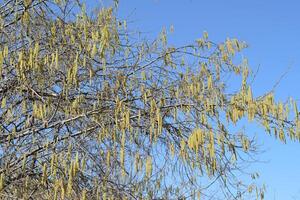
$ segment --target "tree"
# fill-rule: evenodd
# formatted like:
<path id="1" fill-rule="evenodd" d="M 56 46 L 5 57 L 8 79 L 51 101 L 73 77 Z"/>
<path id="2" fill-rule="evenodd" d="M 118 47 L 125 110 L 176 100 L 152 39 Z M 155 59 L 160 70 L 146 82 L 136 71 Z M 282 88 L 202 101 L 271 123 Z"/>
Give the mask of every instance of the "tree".
<path id="1" fill-rule="evenodd" d="M 192 44 L 176 47 L 168 44 L 166 29 L 154 41 L 144 40 L 136 34 L 127 29 L 126 21 L 116 18 L 117 0 L 111 8 L 100 7 L 92 11 L 86 10 L 84 2 L 77 0 L 4 0 L 1 5 L 0 34 L 0 95 L 1 104 L 0 115 L 1 129 L 0 140 L 0 191 L 1 199 L 177 199 L 211 197 L 215 199 L 237 199 L 245 197 L 263 198 L 264 189 L 256 185 L 257 173 L 250 174 L 251 180 L 239 178 L 244 166 L 258 151 L 256 140 L 242 131 L 235 131 L 236 124 L 250 120 L 262 125 L 266 131 L 285 142 L 287 137 L 298 141 L 300 137 L 297 104 L 291 99 L 287 103 L 275 102 L 273 91 L 259 97 L 254 97 L 248 80 L 251 73 L 246 60 L 241 58 L 239 52 L 247 46 L 244 42 L 228 38 L 225 42 L 217 44 L 210 41 L 206 32 Z M 241 81 L 241 85 L 237 91 L 230 91 L 226 79 L 230 76 L 233 82 Z"/>

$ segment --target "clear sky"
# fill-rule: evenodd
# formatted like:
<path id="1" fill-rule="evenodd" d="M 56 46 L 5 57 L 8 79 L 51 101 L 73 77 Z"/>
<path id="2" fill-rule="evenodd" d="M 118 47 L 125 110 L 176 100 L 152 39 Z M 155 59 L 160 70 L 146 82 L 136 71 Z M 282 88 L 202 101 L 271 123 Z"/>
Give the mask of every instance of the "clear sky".
<path id="1" fill-rule="evenodd" d="M 278 81 L 283 73 L 288 72 L 276 88 L 276 99 L 286 100 L 290 96 L 300 100 L 300 0 L 287 0 L 283 1 L 275 0 L 253 0 L 249 1 L 233 0 L 126 0 L 120 0 L 119 15 L 131 21 L 130 26 L 146 32 L 150 37 L 158 34 L 162 29 L 162 27 L 169 27 L 173 24 L 175 31 L 171 37 L 172 43 L 178 45 L 188 43 L 193 41 L 201 36 L 204 29 L 208 32 L 211 40 L 217 42 L 221 42 L 228 37 L 234 37 L 245 41 L 249 44 L 249 48 L 242 53 L 249 59 L 250 66 L 255 70 L 259 67 L 259 72 L 257 77 L 253 86 L 254 94 L 259 95 L 272 89 L 273 85 Z M 260 142 L 267 151 L 259 158 L 267 162 L 254 165 L 253 168 L 260 171 L 261 177 L 261 182 L 266 182 L 268 192 L 266 196 L 266 200 L 291 200 L 300 199 L 300 143 L 289 142 L 285 145 L 266 135 L 263 130 L 252 126 L 249 131 L 257 133 Z"/>

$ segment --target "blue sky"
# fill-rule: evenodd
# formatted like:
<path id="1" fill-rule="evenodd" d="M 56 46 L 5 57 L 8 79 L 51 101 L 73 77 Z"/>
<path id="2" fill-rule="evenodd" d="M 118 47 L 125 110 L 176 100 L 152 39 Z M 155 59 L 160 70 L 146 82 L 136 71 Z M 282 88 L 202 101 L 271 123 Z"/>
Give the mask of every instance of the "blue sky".
<path id="1" fill-rule="evenodd" d="M 300 31 L 300 1 L 294 0 L 277 1 L 265 0 L 253 0 L 249 1 L 233 0 L 210 0 L 208 1 L 196 0 L 120 0 L 119 13 L 120 17 L 130 20 L 130 27 L 138 29 L 151 36 L 156 36 L 164 27 L 168 28 L 173 24 L 175 31 L 171 37 L 172 43 L 178 45 L 189 43 L 200 37 L 205 29 L 209 33 L 209 37 L 212 41 L 221 42 L 228 37 L 233 37 L 248 42 L 249 48 L 242 53 L 249 59 L 250 66 L 255 70 L 259 67 L 259 72 L 253 86 L 254 94 L 259 95 L 272 89 L 273 85 L 278 81 L 283 73 L 287 72 L 286 76 L 281 80 L 280 84 L 276 87 L 277 99 L 285 100 L 290 96 L 300 100 L 300 43 L 299 39 Z M 266 135 L 262 130 L 252 125 L 248 131 L 257 133 L 260 142 L 267 151 L 259 158 L 268 162 L 255 164 L 253 168 L 260 171 L 261 177 L 261 182 L 266 182 L 268 192 L 266 196 L 267 200 L 280 199 L 291 200 L 300 199 L 300 143 L 289 142 L 285 145 Z"/>

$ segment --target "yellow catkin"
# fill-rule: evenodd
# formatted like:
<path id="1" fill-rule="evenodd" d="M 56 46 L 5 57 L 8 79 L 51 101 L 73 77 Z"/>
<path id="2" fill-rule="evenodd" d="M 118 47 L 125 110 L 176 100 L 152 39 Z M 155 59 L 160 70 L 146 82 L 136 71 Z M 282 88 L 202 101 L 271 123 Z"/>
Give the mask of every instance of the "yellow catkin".
<path id="1" fill-rule="evenodd" d="M 4 173 L 1 173 L 0 178 L 0 192 L 4 187 Z"/>
<path id="2" fill-rule="evenodd" d="M 146 160 L 146 177 L 149 178 L 151 176 L 152 172 L 152 157 L 150 156 L 148 156 Z"/>
<path id="3" fill-rule="evenodd" d="M 121 168 L 124 168 L 125 158 L 125 153 L 124 146 L 122 146 L 120 152 L 120 160 Z"/>
<path id="4" fill-rule="evenodd" d="M 60 181 L 60 182 L 59 186 L 60 184 L 61 194 L 61 199 L 65 199 L 65 189 L 62 178 Z"/>
<path id="5" fill-rule="evenodd" d="M 59 58 L 58 51 L 56 48 L 55 57 L 55 68 L 58 69 L 58 62 Z"/>
<path id="6" fill-rule="evenodd" d="M 58 197 L 57 193 L 58 195 L 58 187 L 55 181 L 54 192 L 53 199 L 56 200 L 57 200 L 57 195 Z"/>
<path id="7" fill-rule="evenodd" d="M 162 118 L 160 113 L 160 109 L 158 107 L 156 114 L 157 120 L 158 134 L 159 136 L 161 134 L 162 130 Z"/>
<path id="8" fill-rule="evenodd" d="M 174 159 L 175 153 L 175 148 L 173 143 L 172 142 L 169 146 L 170 151 L 172 159 L 173 157 Z"/>
<path id="9" fill-rule="evenodd" d="M 252 92 L 251 88 L 249 85 L 247 92 L 247 102 L 249 103 L 253 101 Z"/>
<path id="10" fill-rule="evenodd" d="M 79 169 L 80 165 L 79 167 L 79 153 L 77 152 L 75 157 L 74 168 L 74 176 L 76 174 Z"/>
<path id="11" fill-rule="evenodd" d="M 73 163 L 71 163 L 71 165 L 69 169 L 68 179 L 67 188 L 67 193 L 66 191 L 67 196 L 71 196 L 70 195 L 72 191 L 73 183 L 73 172 L 72 174 L 73 170 Z"/>
<path id="12" fill-rule="evenodd" d="M 2 54 L 4 54 L 1 50 L 0 53 L 0 74 L 1 76 L 0 77 L 2 77 L 2 71 L 3 67 L 4 55 Z"/>
<path id="13" fill-rule="evenodd" d="M 97 52 L 97 48 L 96 43 L 94 43 L 92 49 L 91 54 L 91 58 L 94 58 Z"/>
<path id="14" fill-rule="evenodd" d="M 209 142 L 210 140 L 209 147 L 209 153 L 211 158 L 214 158 L 215 156 L 214 140 L 214 135 L 212 130 L 210 130 L 209 133 Z"/>
<path id="15" fill-rule="evenodd" d="M 28 188 L 29 178 L 29 176 L 27 174 L 25 181 L 25 188 Z"/>
<path id="16" fill-rule="evenodd" d="M 111 157 L 110 159 L 111 155 L 110 150 L 108 150 L 107 153 L 106 158 L 106 162 L 107 166 L 110 166 L 110 161 Z"/>
<path id="17" fill-rule="evenodd" d="M 4 109 L 6 106 L 6 101 L 7 103 L 6 98 L 7 97 L 3 97 L 1 103 L 1 109 Z"/>
<path id="18" fill-rule="evenodd" d="M 82 194 L 81 200 L 86 200 L 87 199 L 86 195 L 87 193 L 86 189 L 83 189 Z"/>
<path id="19" fill-rule="evenodd" d="M 134 164 L 135 168 L 134 168 L 136 172 L 139 171 L 139 166 L 140 158 L 140 154 L 137 152 L 135 155 L 135 159 Z"/>
<path id="20" fill-rule="evenodd" d="M 297 120 L 299 118 L 299 114 L 296 101 L 293 102 L 294 113 L 296 117 Z"/>
<path id="21" fill-rule="evenodd" d="M 43 164 L 42 175 L 42 184 L 46 185 L 44 184 L 46 184 L 47 176 L 47 167 L 46 163 Z"/>
<path id="22" fill-rule="evenodd" d="M 39 42 L 35 43 L 34 51 L 34 55 L 37 59 L 38 56 L 40 47 L 39 48 L 39 43 L 37 43 Z"/>
<path id="23" fill-rule="evenodd" d="M 25 168 L 26 162 L 26 155 L 23 156 L 22 167 L 22 172 Z"/>
<path id="24" fill-rule="evenodd" d="M 284 142 L 285 142 L 285 135 L 283 129 L 281 128 L 279 132 L 279 139 Z"/>

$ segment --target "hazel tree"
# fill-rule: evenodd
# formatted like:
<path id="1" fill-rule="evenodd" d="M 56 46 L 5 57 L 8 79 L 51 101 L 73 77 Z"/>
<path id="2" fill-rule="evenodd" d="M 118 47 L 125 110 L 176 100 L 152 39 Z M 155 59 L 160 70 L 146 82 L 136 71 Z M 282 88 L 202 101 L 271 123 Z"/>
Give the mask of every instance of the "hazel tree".
<path id="1" fill-rule="evenodd" d="M 259 97 L 253 96 L 249 79 L 252 75 L 251 69 L 239 52 L 248 46 L 242 41 L 229 38 L 218 44 L 210 41 L 207 32 L 193 43 L 178 47 L 168 43 L 168 32 L 165 28 L 155 40 L 142 39 L 139 34 L 128 29 L 126 21 L 116 18 L 118 1 L 110 7 L 99 7 L 92 11 L 86 8 L 85 3 L 78 0 L 2 0 L 0 10 L 0 103 L 0 199 L 197 199 L 235 199 L 252 198 L 263 199 L 265 189 L 256 183 L 258 173 L 250 173 L 250 179 L 245 178 L 244 167 L 258 152 L 257 141 L 244 131 L 237 129 L 239 123 L 255 123 L 262 126 L 266 132 L 284 142 L 288 139 L 300 140 L 298 109 L 295 101 L 275 102 L 273 91 Z M 228 76 L 239 88 L 231 93 L 228 84 Z"/>

